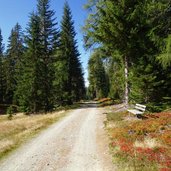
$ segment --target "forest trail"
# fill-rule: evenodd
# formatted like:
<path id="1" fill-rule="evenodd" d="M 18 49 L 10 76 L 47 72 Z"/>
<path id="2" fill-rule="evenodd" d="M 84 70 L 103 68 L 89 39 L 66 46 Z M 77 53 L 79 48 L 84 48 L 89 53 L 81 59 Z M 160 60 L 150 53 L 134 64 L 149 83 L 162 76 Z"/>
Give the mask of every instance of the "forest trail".
<path id="1" fill-rule="evenodd" d="M 101 108 L 96 108 L 94 104 L 88 106 L 87 105 L 83 108 L 70 111 L 69 115 L 60 121 L 54 124 L 40 134 L 29 142 L 20 148 L 10 156 L 6 159 L 0 163 L 0 170 L 3 171 L 111 171 L 115 170 L 113 165 L 111 157 L 108 150 L 108 139 L 104 129 L 104 125 L 105 115 L 103 114 L 104 110 Z"/>

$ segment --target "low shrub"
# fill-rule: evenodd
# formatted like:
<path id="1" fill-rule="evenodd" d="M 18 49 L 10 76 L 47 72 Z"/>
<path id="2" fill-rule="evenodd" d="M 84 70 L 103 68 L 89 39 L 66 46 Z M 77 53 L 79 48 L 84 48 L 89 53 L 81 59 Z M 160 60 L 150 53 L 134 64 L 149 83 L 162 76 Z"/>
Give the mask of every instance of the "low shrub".
<path id="1" fill-rule="evenodd" d="M 11 120 L 13 116 L 13 114 L 16 114 L 19 110 L 18 111 L 18 106 L 14 105 L 10 105 L 7 109 L 8 119 Z"/>
<path id="2" fill-rule="evenodd" d="M 119 121 L 123 120 L 124 116 L 126 116 L 126 112 L 118 112 L 114 113 L 108 113 L 107 116 L 107 120 L 110 121 Z"/>
<path id="3" fill-rule="evenodd" d="M 128 171 L 129 170 L 138 170 L 142 171 L 151 170 L 157 171 L 158 170 L 171 170 L 171 153 L 170 149 L 171 145 L 171 129 L 170 131 L 171 123 L 171 112 L 165 112 L 146 115 L 146 119 L 144 120 L 136 119 L 138 120 L 125 120 L 124 117 L 126 115 L 126 111 L 122 113 L 111 113 L 107 115 L 108 123 L 114 122 L 115 123 L 113 128 L 110 127 L 109 133 L 111 138 L 110 148 L 113 154 L 114 160 L 118 165 L 119 170 L 125 170 L 126 167 Z"/>
<path id="4" fill-rule="evenodd" d="M 5 104 L 0 104 L 0 115 L 8 113 L 7 112 L 7 108 L 8 110 L 9 105 Z"/>
<path id="5" fill-rule="evenodd" d="M 14 114 L 18 112 L 19 112 L 19 107 L 16 105 L 10 105 L 7 109 L 7 114 Z"/>

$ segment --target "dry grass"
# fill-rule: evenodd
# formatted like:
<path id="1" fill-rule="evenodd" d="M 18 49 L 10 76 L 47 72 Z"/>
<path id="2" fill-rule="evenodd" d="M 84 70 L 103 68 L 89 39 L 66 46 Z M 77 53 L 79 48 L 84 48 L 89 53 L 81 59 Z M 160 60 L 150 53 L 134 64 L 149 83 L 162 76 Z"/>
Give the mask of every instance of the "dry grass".
<path id="1" fill-rule="evenodd" d="M 32 137 L 43 129 L 55 122 L 66 115 L 66 112 L 62 111 L 58 112 L 55 112 L 51 114 L 47 114 L 33 115 L 28 116 L 23 114 L 18 114 L 13 116 L 12 120 L 8 120 L 7 116 L 0 116 L 0 159 L 10 152 L 14 149 L 15 149 L 20 145 L 27 140 Z"/>
<path id="2" fill-rule="evenodd" d="M 160 142 L 159 144 L 159 140 L 158 142 L 155 138 L 150 138 L 148 137 L 143 140 L 145 141 L 139 141 L 137 139 L 134 143 L 134 147 L 149 148 L 154 148 L 161 147 L 162 146 Z"/>

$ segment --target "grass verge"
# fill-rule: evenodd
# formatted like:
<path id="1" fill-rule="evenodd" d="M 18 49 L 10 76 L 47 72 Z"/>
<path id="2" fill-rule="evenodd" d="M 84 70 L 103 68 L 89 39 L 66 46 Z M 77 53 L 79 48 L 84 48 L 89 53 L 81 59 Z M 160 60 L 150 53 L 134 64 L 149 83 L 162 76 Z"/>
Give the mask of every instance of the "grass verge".
<path id="1" fill-rule="evenodd" d="M 171 171 L 171 112 L 165 112 L 153 114 L 146 115 L 144 120 L 138 119 L 134 117 L 129 116 L 127 112 L 123 112 L 121 113 L 111 113 L 107 114 L 107 118 L 106 127 L 108 131 L 111 140 L 110 147 L 114 162 L 117 166 L 119 171 Z"/>
<path id="2" fill-rule="evenodd" d="M 20 114 L 14 115 L 13 114 L 12 120 L 7 119 L 7 115 L 0 116 L 0 159 L 4 158 L 5 156 L 25 142 L 30 138 L 34 136 L 42 130 L 46 128 L 53 123 L 59 120 L 66 115 L 66 112 L 64 111 L 61 111 L 52 113 L 47 114 L 29 115 Z"/>

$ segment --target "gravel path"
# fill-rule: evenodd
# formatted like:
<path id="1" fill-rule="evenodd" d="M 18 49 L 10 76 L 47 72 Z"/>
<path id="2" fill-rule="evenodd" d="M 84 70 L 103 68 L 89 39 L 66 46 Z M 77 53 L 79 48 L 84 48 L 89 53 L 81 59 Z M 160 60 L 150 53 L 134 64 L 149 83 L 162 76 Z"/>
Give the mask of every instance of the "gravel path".
<path id="1" fill-rule="evenodd" d="M 8 158 L 0 163 L 0 171 L 111 171 L 115 170 L 113 165 L 112 165 L 108 150 L 108 140 L 105 132 L 103 123 L 105 116 L 102 109 L 98 109 L 92 106 L 91 106 L 80 109 L 77 109 L 70 112 L 69 115 L 59 122 L 54 124 L 35 138 L 20 148 L 13 154 Z"/>

